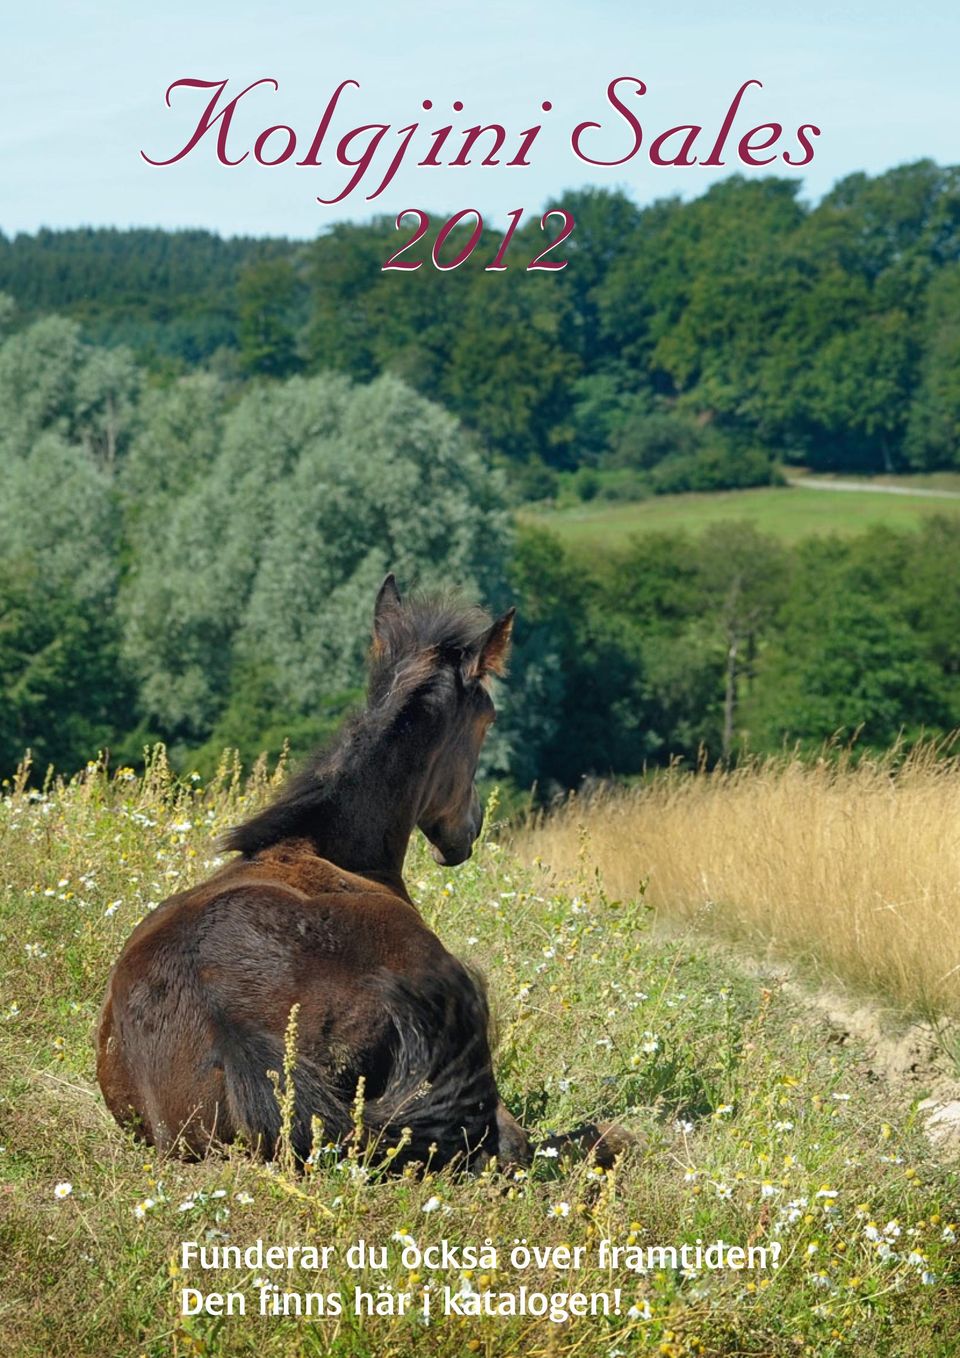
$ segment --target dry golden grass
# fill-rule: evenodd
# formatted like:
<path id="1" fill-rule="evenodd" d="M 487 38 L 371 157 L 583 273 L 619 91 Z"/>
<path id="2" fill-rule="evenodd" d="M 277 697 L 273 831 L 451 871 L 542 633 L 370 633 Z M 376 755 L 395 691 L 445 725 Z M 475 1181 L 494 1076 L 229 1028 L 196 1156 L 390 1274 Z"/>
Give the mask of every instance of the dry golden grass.
<path id="1" fill-rule="evenodd" d="M 663 772 L 639 787 L 572 799 L 558 811 L 527 826 L 517 841 L 523 855 L 567 873 L 577 861 L 595 863 L 608 894 L 634 898 L 645 883 L 647 902 L 666 919 L 682 921 L 814 964 L 818 972 L 875 991 L 899 1007 L 924 1014 L 960 1015 L 960 761 L 929 745 L 904 758 L 900 752 L 859 764 L 841 756 L 806 762 L 794 758 L 758 760 L 729 772 Z"/>

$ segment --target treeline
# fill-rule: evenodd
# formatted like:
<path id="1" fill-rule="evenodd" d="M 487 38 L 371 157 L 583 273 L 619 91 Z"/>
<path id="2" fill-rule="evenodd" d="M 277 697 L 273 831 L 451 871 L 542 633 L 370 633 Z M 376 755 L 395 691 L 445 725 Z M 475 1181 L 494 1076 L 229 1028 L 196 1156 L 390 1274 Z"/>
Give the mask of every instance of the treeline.
<path id="1" fill-rule="evenodd" d="M 924 161 L 877 176 L 849 175 L 812 208 L 800 201 L 797 179 L 732 177 L 690 203 L 667 199 L 642 210 L 620 193 L 590 190 L 560 195 L 577 228 L 561 248 L 569 267 L 555 274 L 526 273 L 525 266 L 545 240 L 533 216 L 512 238 L 505 274 L 484 272 L 501 239 L 489 231 L 463 266 L 441 273 L 428 260 L 439 222 L 416 248 L 428 262 L 415 273 L 383 273 L 380 266 L 403 239 L 389 219 L 339 225 L 312 242 L 221 240 L 204 232 L 51 232 L 0 240 L 0 287 L 16 298 L 20 325 L 53 308 L 80 320 L 89 339 L 130 348 L 152 373 L 170 377 L 202 362 L 227 378 L 285 378 L 334 370 L 363 382 L 388 372 L 454 414 L 509 471 L 512 493 L 535 498 L 554 493 L 558 473 L 577 471 L 582 494 L 716 488 L 770 480 L 774 461 L 802 462 L 818 469 L 871 471 L 946 468 L 960 466 L 960 170 Z M 463 239 L 454 230 L 444 250 L 452 258 Z"/>
<path id="2" fill-rule="evenodd" d="M 25 325 L 45 314 L 58 313 L 81 322 L 86 339 L 112 346 L 126 345 L 156 371 L 179 371 L 217 356 L 235 354 L 238 346 L 238 282 L 244 270 L 277 259 L 288 259 L 296 247 L 288 240 L 224 238 L 203 230 L 166 231 L 157 229 L 76 228 L 7 237 L 0 231 L 0 291 L 16 302 L 15 323 Z"/>
<path id="3" fill-rule="evenodd" d="M 488 770 L 521 786 L 570 787 L 586 775 L 629 775 L 677 756 L 715 760 L 795 742 L 813 748 L 836 733 L 879 747 L 952 728 L 960 708 L 960 520 L 931 521 L 917 534 L 875 531 L 850 540 L 814 540 L 791 549 L 736 523 L 695 536 L 647 534 L 622 553 L 583 564 L 542 531 L 515 529 L 504 474 L 461 422 L 390 373 L 359 383 L 338 372 L 240 383 L 204 370 L 157 384 L 126 350 L 89 345 L 74 320 L 46 316 L 0 343 L 0 767 L 7 775 L 28 746 L 38 766 L 71 770 L 105 747 L 115 762 L 137 762 L 144 745 L 163 738 L 182 767 L 209 769 L 227 744 L 249 759 L 290 739 L 298 752 L 325 736 L 360 696 L 373 593 L 390 567 L 404 583 L 437 588 L 453 583 L 496 608 L 517 602 L 519 615 L 514 663 L 488 753 Z"/>
<path id="4" fill-rule="evenodd" d="M 679 757 L 692 764 L 799 747 L 810 756 L 830 742 L 876 750 L 945 735 L 958 727 L 960 693 L 960 518 L 925 519 L 917 533 L 879 528 L 848 538 L 813 538 L 790 547 L 742 522 L 718 523 L 695 537 L 682 532 L 644 534 L 624 550 L 600 556 L 588 567 L 547 533 L 529 529 L 517 542 L 510 577 L 524 613 L 516 660 L 534 699 L 511 718 L 524 735 L 516 739 L 512 772 L 523 787 L 534 778 L 563 787 L 575 786 L 584 775 L 631 775 Z"/>

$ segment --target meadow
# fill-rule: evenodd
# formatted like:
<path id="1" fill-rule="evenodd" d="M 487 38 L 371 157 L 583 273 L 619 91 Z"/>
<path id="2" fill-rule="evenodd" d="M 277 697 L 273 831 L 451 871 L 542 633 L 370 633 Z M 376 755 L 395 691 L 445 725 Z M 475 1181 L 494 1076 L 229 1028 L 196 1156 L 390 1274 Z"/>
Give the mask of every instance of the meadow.
<path id="1" fill-rule="evenodd" d="M 613 1117 L 637 1134 L 637 1144 L 610 1170 L 541 1153 L 527 1172 L 388 1177 L 371 1164 L 318 1145 L 306 1172 L 252 1162 L 236 1149 L 193 1165 L 160 1158 L 116 1128 L 101 1104 L 93 1073 L 93 1031 L 108 969 L 134 923 L 167 894 L 203 876 L 216 864 L 215 836 L 268 795 L 275 778 L 261 765 L 249 781 L 227 760 L 211 782 L 175 779 L 158 751 L 143 777 L 93 766 L 68 784 L 30 791 L 22 777 L 0 801 L 0 943 L 4 960 L 0 1022 L 0 1237 L 5 1279 L 0 1296 L 0 1341 L 9 1355 L 369 1355 L 603 1355 L 791 1355 L 949 1358 L 960 1326 L 960 1213 L 955 1166 L 926 1142 L 911 1104 L 865 1076 L 855 1043 L 839 1046 L 777 980 L 716 951 L 691 928 L 655 929 L 653 904 L 666 899 L 655 842 L 627 846 L 630 869 L 617 881 L 611 839 L 570 810 L 545 862 L 547 841 L 512 846 L 493 816 L 472 860 L 458 870 L 437 868 L 419 843 L 407 863 L 411 892 L 448 946 L 487 974 L 498 1029 L 497 1076 L 509 1106 L 537 1133 Z M 210 1273 L 182 1255 L 182 1242 L 243 1248 L 266 1244 L 329 1247 L 326 1270 L 255 1262 Z M 766 1266 L 737 1270 L 645 1251 L 720 1241 L 768 1249 Z M 522 1286 L 551 1298 L 557 1319 L 524 1315 L 470 1316 L 470 1296 L 518 1296 Z M 247 1300 L 246 1315 L 180 1314 L 183 1288 L 232 1290 Z M 310 1292 L 342 1298 L 323 1315 L 258 1314 L 257 1300 Z M 351 1269 L 348 1249 L 361 1239 L 387 1250 L 384 1268 Z M 724 858 L 762 858 L 773 839 L 730 841 Z M 455 1254 L 464 1244 L 488 1242 L 498 1256 L 473 1268 Z M 610 1313 L 576 1317 L 572 1293 L 606 1297 Z M 554 1252 L 543 1262 L 510 1259 L 516 1242 Z M 355 1313 L 357 1287 L 394 1314 Z M 583 1249 L 580 1267 L 570 1269 L 563 1247 Z M 425 1255 L 446 1239 L 454 1254 Z"/>
<path id="2" fill-rule="evenodd" d="M 665 532 L 679 530 L 698 532 L 712 524 L 733 520 L 745 522 L 790 544 L 816 534 L 852 535 L 877 525 L 900 529 L 915 528 L 929 516 L 960 513 L 960 499 L 893 494 L 869 487 L 889 484 L 896 488 L 919 485 L 915 478 L 864 480 L 864 490 L 807 489 L 800 485 L 657 496 L 638 502 L 614 503 L 591 502 L 557 510 L 524 510 L 521 520 L 548 528 L 568 546 L 579 549 L 623 547 L 633 535 L 647 531 Z M 928 488 L 956 490 L 955 479 L 951 476 Z"/>

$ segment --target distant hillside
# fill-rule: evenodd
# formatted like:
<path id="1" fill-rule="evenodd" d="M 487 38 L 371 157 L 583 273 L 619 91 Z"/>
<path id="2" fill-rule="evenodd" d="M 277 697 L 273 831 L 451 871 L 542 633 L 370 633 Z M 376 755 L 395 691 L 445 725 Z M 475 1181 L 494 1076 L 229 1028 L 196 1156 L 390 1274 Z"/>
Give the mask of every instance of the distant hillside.
<path id="1" fill-rule="evenodd" d="M 243 269 L 263 261 L 289 257 L 296 247 L 290 241 L 225 238 L 204 230 L 183 230 L 79 228 L 72 230 L 41 230 L 35 235 L 19 234 L 11 239 L 0 233 L 0 291 L 15 299 L 20 324 L 50 312 L 79 319 L 90 339 L 109 344 L 124 343 L 145 356 L 179 356 L 190 364 L 204 361 L 220 347 L 237 348 L 237 284 Z"/>
<path id="2" fill-rule="evenodd" d="M 851 174 L 810 207 L 797 177 L 728 178 L 692 201 L 666 200 L 641 208 L 620 192 L 567 190 L 557 198 L 576 225 L 550 256 L 567 264 L 555 273 L 529 269 L 559 228 L 528 211 L 509 241 L 489 229 L 472 236 L 472 219 L 446 233 L 439 213 L 403 258 L 415 271 L 383 272 L 383 265 L 413 234 L 386 215 L 362 224 L 342 222 L 312 241 L 223 239 L 204 231 L 79 230 L 0 238 L 0 289 L 16 300 L 15 328 L 51 312 L 77 319 L 90 342 L 127 346 L 154 375 L 210 363 L 229 378 L 282 378 L 334 369 L 362 382 L 389 371 L 453 413 L 506 465 L 518 500 L 555 497 L 560 473 L 584 472 L 575 488 L 584 500 L 770 485 L 776 462 L 844 473 L 927 471 L 960 467 L 960 169 L 922 161 L 877 175 Z M 488 268 L 500 255 L 504 272 Z"/>

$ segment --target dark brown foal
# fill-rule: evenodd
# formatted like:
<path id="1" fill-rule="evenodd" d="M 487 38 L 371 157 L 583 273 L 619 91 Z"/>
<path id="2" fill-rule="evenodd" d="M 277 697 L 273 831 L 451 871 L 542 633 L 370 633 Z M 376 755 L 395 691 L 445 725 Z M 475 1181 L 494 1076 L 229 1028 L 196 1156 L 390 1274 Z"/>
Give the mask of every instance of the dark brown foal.
<path id="1" fill-rule="evenodd" d="M 401 1145 L 397 1160 L 526 1162 L 527 1137 L 500 1101 L 493 1073 L 484 988 L 426 926 L 406 890 L 401 871 L 411 833 L 419 825 L 443 865 L 466 860 L 481 827 L 482 813 L 474 782 L 479 753 L 495 711 L 485 680 L 504 669 L 514 610 L 493 621 L 479 610 L 440 599 L 403 602 L 390 575 L 377 597 L 367 705 L 329 752 L 315 757 L 266 810 L 231 832 L 226 844 L 240 855 L 202 884 L 166 900 L 134 930 L 111 974 L 100 1022 L 97 1077 L 113 1115 L 160 1149 L 195 1155 L 238 1138 L 268 1157 L 273 1155 L 282 1123 L 271 1073 L 283 1070 L 284 1037 L 293 1007 L 298 1005 L 292 1148 L 301 1160 L 311 1152 L 315 1118 L 323 1122 L 323 1139 L 341 1142 L 357 1134 L 352 1110 L 361 1079 L 364 1097 L 362 1136 L 380 1152 Z"/>

